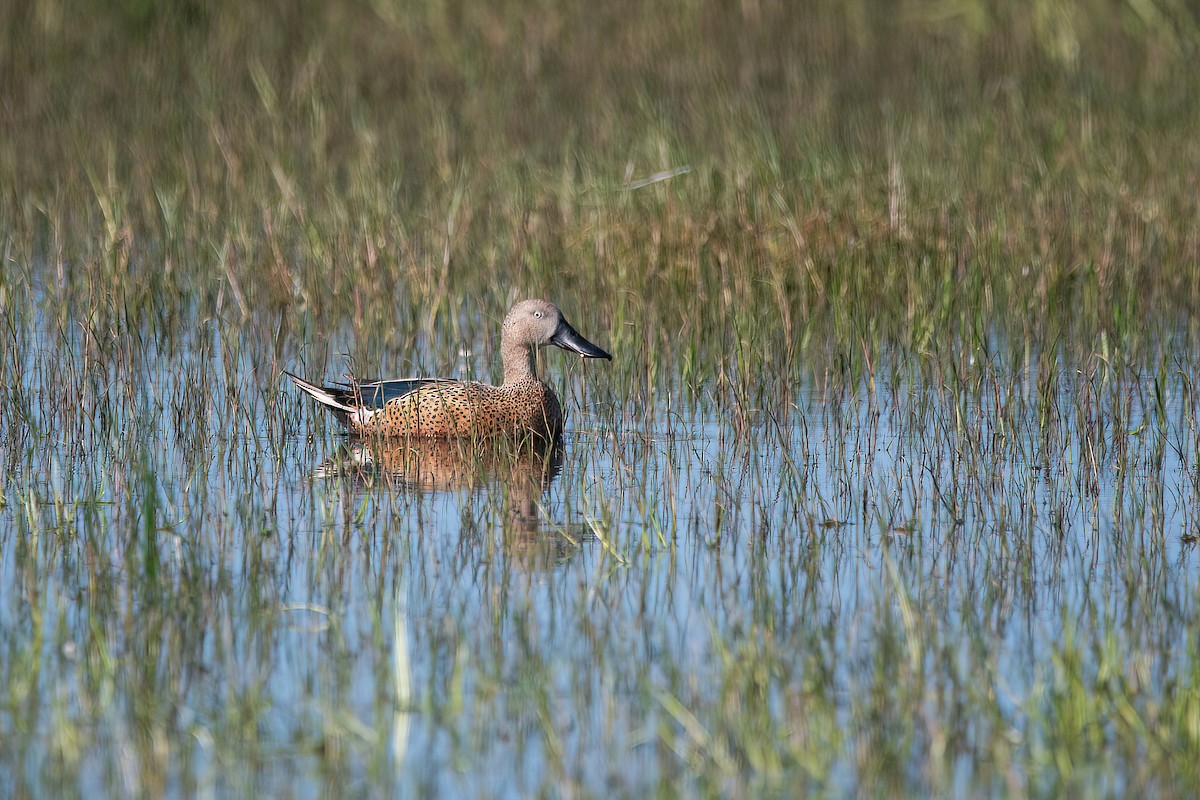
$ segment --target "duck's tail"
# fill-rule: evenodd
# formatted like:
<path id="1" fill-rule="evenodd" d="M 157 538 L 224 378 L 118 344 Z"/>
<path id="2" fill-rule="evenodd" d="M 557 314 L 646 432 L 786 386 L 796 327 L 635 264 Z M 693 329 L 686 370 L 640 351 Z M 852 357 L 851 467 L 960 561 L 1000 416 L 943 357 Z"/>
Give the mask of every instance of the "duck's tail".
<path id="1" fill-rule="evenodd" d="M 361 416 L 363 409 L 351 388 L 333 387 L 323 387 L 303 379 L 294 374 L 284 370 L 283 374 L 289 377 L 299 388 L 312 397 L 323 406 L 327 408 L 344 424 L 349 424 L 350 420 Z"/>

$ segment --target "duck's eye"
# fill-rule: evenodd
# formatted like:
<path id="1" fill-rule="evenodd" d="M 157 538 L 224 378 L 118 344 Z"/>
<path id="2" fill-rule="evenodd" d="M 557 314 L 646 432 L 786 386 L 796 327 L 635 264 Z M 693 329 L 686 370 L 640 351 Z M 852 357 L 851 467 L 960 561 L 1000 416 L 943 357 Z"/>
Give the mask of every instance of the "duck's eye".
<path id="1" fill-rule="evenodd" d="M 533 311 L 535 318 L 539 318 L 539 319 L 543 317 L 543 312 L 539 310 L 539 311 Z"/>

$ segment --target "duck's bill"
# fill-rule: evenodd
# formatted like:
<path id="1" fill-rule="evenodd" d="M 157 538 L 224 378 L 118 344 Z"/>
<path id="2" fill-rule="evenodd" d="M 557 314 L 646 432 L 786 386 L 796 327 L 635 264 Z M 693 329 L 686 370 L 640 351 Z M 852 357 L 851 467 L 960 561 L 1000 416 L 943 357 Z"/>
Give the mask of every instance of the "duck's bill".
<path id="1" fill-rule="evenodd" d="M 577 353 L 583 357 L 590 358 L 601 358 L 611 360 L 611 355 L 607 352 L 584 338 L 568 323 L 564 319 L 550 339 L 551 343 L 563 349 Z"/>

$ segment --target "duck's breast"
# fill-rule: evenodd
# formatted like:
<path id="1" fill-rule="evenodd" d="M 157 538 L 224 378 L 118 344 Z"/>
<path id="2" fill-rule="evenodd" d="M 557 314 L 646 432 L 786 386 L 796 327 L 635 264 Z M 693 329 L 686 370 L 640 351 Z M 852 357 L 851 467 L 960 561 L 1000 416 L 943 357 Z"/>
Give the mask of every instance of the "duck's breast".
<path id="1" fill-rule="evenodd" d="M 509 387 L 502 387 L 501 391 L 509 396 L 507 406 L 508 412 L 507 417 L 512 430 L 518 433 L 530 432 L 545 437 L 556 437 L 562 432 L 562 418 L 561 407 L 556 396 L 549 386 L 537 380 L 527 380 Z"/>

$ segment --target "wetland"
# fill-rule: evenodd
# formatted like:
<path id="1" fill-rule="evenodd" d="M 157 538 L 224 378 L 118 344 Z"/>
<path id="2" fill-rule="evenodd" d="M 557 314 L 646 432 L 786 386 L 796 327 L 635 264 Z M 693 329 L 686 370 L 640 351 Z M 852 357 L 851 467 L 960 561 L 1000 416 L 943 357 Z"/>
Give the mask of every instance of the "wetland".
<path id="1" fill-rule="evenodd" d="M 7 796 L 411 797 L 1194 796 L 1200 785 L 1200 435 L 1196 415 L 1200 352 L 1200 97 L 1194 90 L 1200 23 L 1186 2 L 882 3 L 448 3 L 0 2 L 0 439 L 0 792 Z M 524 297 L 552 299 L 611 363 L 545 351 L 537 366 L 567 413 L 559 445 L 353 439 L 285 378 L 445 376 L 500 382 L 499 321 Z"/>

